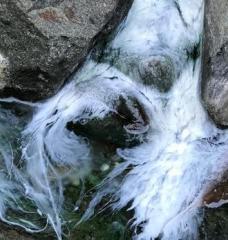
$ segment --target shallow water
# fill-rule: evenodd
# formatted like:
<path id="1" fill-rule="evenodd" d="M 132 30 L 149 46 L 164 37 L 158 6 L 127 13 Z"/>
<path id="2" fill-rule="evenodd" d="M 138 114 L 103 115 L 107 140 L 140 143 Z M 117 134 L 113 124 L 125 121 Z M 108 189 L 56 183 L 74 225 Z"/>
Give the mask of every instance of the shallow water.
<path id="1" fill-rule="evenodd" d="M 0 218 L 8 224 L 20 226 L 32 233 L 54 230 L 58 239 L 66 236 L 71 228 L 81 229 L 94 215 L 121 211 L 110 223 L 115 222 L 122 235 L 131 228 L 131 233 L 127 233 L 132 239 L 147 240 L 159 238 L 164 240 L 185 239 L 199 239 L 198 229 L 202 219 L 202 199 L 209 187 L 219 181 L 228 165 L 226 154 L 228 147 L 228 132 L 217 129 L 211 122 L 202 106 L 200 97 L 201 49 L 204 3 L 202 0 L 135 0 L 127 17 L 110 39 L 105 47 L 99 46 L 93 51 L 84 65 L 71 81 L 55 96 L 45 102 L 34 104 L 8 99 L 1 99 L 1 136 L 0 147 L 1 153 Z M 123 120 L 126 109 L 122 113 L 116 105 L 122 100 L 128 112 L 134 112 L 135 123 L 124 124 L 129 118 Z M 111 122 L 120 118 L 124 123 L 121 128 Z M 78 132 L 77 124 L 84 128 L 84 132 Z M 124 134 L 121 144 L 117 134 Z M 91 130 L 87 133 L 84 127 L 89 125 Z M 96 221 L 94 231 L 98 231 L 99 225 Z M 152 73 L 147 70 L 154 67 Z M 90 124 L 96 118 L 95 125 Z M 154 72 L 160 76 L 155 78 Z"/>

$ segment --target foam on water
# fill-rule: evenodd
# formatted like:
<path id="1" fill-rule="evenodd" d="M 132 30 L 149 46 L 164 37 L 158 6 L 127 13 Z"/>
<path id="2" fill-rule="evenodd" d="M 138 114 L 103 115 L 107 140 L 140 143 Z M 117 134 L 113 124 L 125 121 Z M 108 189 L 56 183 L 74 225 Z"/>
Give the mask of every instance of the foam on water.
<path id="1" fill-rule="evenodd" d="M 110 112 L 116 112 L 114 105 L 119 96 L 127 97 L 134 96 L 142 105 L 148 115 L 150 128 L 146 141 L 137 147 L 126 149 L 118 149 L 117 152 L 123 160 L 106 178 L 99 187 L 82 220 L 86 220 L 92 216 L 96 207 L 105 196 L 111 196 L 111 205 L 114 211 L 127 206 L 134 211 L 134 219 L 130 222 L 136 227 L 134 238 L 140 240 L 148 240 L 160 237 L 164 239 L 197 239 L 197 230 L 200 219 L 199 208 L 202 202 L 202 198 L 207 191 L 210 185 L 219 180 L 228 163 L 228 159 L 225 154 L 228 148 L 228 135 L 226 131 L 218 130 L 210 121 L 200 101 L 200 89 L 201 57 L 196 55 L 194 60 L 190 54 L 202 39 L 202 30 L 204 2 L 200 0 L 135 0 L 127 18 L 118 29 L 113 39 L 108 46 L 110 54 L 118 48 L 120 59 L 129 56 L 139 59 L 144 59 L 151 56 L 169 56 L 175 63 L 176 78 L 170 91 L 166 93 L 162 93 L 157 89 L 151 86 L 145 86 L 142 82 L 134 80 L 134 74 L 125 75 L 121 68 L 117 69 L 107 63 L 98 63 L 89 59 L 71 81 L 55 96 L 45 102 L 34 105 L 35 113 L 31 121 L 22 132 L 22 155 L 19 166 L 13 162 L 12 147 L 6 140 L 1 146 L 1 154 L 3 158 L 0 187 L 0 218 L 8 223 L 23 226 L 28 232 L 42 231 L 46 226 L 37 226 L 31 221 L 25 219 L 17 220 L 7 218 L 7 208 L 18 209 L 21 196 L 31 200 L 37 208 L 37 213 L 46 217 L 48 223 L 52 225 L 57 235 L 58 239 L 62 239 L 62 225 L 64 221 L 61 214 L 64 203 L 63 191 L 65 179 L 73 173 L 77 179 L 82 179 L 90 174 L 92 160 L 90 144 L 84 139 L 67 130 L 67 123 L 95 117 L 102 119 Z M 1 136 L 6 136 L 6 129 L 1 127 Z M 11 98 L 8 102 L 15 100 Z"/>

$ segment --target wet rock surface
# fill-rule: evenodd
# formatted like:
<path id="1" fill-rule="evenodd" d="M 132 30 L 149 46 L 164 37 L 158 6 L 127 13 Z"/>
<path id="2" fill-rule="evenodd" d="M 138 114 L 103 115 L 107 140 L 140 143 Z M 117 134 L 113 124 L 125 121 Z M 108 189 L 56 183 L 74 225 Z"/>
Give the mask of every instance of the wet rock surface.
<path id="1" fill-rule="evenodd" d="M 161 54 L 148 56 L 146 57 L 130 56 L 125 53 L 123 53 L 118 49 L 108 48 L 102 52 L 97 49 L 94 50 L 92 56 L 96 61 L 101 62 L 107 62 L 114 66 L 119 70 L 128 76 L 132 79 L 138 82 L 156 89 L 161 92 L 168 92 L 172 87 L 175 80 L 177 74 L 179 74 L 179 69 L 177 69 L 177 63 L 173 61 L 173 60 L 170 56 Z"/>
<path id="2" fill-rule="evenodd" d="M 130 147 L 134 146 L 138 144 L 144 140 L 144 134 L 148 131 L 149 127 L 148 118 L 143 108 L 137 99 L 130 97 L 126 99 L 121 96 L 116 103 L 116 111 L 110 112 L 103 118 L 83 118 L 78 121 L 74 122 L 73 121 L 68 123 L 67 126 L 68 129 L 75 132 L 75 134 L 83 136 L 96 141 L 101 142 L 108 144 L 114 145 L 116 147 Z"/>
<path id="3" fill-rule="evenodd" d="M 8 96 L 13 95 L 22 99 L 33 100 L 39 100 L 51 96 L 59 89 L 74 70 L 82 63 L 90 49 L 94 46 L 97 40 L 109 34 L 110 31 L 114 29 L 125 15 L 130 7 L 132 0 L 125 1 L 121 0 L 97 0 L 93 1 L 85 0 L 50 0 L 46 1 L 24 0 L 2 0 L 0 3 L 0 51 L 1 55 L 0 62 L 0 92 L 1 96 Z M 7 71 L 7 74 L 2 74 L 5 67 Z M 7 68 L 2 59 L 8 63 Z"/>
<path id="4" fill-rule="evenodd" d="M 35 238 L 30 235 L 25 233 L 18 230 L 14 230 L 11 228 L 10 228 L 4 224 L 2 223 L 0 223 L 0 229 L 1 227 L 0 236 L 0 240 L 15 240 L 13 239 L 22 240 L 35 240 Z"/>
<path id="5" fill-rule="evenodd" d="M 204 204 L 209 205 L 219 205 L 223 203 L 228 201 L 228 181 L 227 179 L 221 182 L 210 191 L 204 198 Z"/>
<path id="6" fill-rule="evenodd" d="M 216 123 L 216 124 L 227 127 L 228 125 L 228 13 L 228 0 L 206 0 L 205 17 L 205 27 L 204 48 L 203 71 L 202 92 L 202 96 L 204 104 L 209 113 L 209 114 Z"/>
<path id="7" fill-rule="evenodd" d="M 202 240 L 223 240 L 228 239 L 228 220 L 227 222 L 228 214 L 228 206 L 227 204 L 219 208 L 213 209 L 208 208 L 204 209 L 204 218 L 200 231 L 200 235 L 199 239 Z"/>
<path id="8" fill-rule="evenodd" d="M 227 239 L 228 237 L 228 202 L 228 172 L 226 172 L 222 178 L 222 180 L 212 188 L 204 198 L 204 205 L 206 206 L 204 209 L 204 216 L 202 224 L 200 230 L 201 235 L 200 239 L 203 240 L 220 240 Z"/>
<path id="9" fill-rule="evenodd" d="M 172 61 L 169 57 L 161 56 L 153 56 L 141 62 L 139 66 L 139 73 L 144 84 L 147 85 L 152 85 L 158 88 L 160 91 L 165 92 L 169 91 L 172 86 L 173 83 L 175 78 L 175 74 L 174 72 L 175 67 Z"/>
<path id="10" fill-rule="evenodd" d="M 228 14 L 227 16 L 228 8 L 228 0 L 207 0 L 205 7 L 204 41 L 203 50 L 203 64 L 202 87 L 202 95 L 203 103 L 213 121 L 219 126 L 224 127 L 228 126 L 228 81 Z M 209 206 L 204 209 L 204 219 L 201 228 L 200 240 L 219 240 L 228 239 L 228 207 L 227 203 L 228 197 L 228 185 L 227 172 L 224 179 L 220 183 L 216 184 L 204 198 L 204 205 Z"/>

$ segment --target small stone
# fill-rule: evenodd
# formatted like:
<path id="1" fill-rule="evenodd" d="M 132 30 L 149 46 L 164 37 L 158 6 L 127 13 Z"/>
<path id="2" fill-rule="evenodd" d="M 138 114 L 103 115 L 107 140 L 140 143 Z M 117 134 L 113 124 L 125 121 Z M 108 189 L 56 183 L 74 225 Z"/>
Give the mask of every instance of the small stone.
<path id="1" fill-rule="evenodd" d="M 80 186 L 81 182 L 80 183 L 80 179 L 76 174 L 74 175 L 70 175 L 68 180 L 72 186 L 76 187 Z"/>
<path id="2" fill-rule="evenodd" d="M 103 164 L 100 169 L 101 169 L 102 172 L 105 172 L 109 170 L 110 168 L 111 167 L 107 164 Z"/>

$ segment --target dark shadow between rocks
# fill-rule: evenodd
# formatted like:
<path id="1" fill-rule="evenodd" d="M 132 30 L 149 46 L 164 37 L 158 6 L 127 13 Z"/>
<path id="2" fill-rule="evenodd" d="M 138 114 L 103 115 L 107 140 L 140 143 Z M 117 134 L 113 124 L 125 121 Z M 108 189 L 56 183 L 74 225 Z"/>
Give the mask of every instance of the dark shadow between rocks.
<path id="1" fill-rule="evenodd" d="M 135 146 L 145 141 L 146 134 L 149 129 L 149 120 L 142 106 L 137 99 L 130 97 L 126 98 L 120 97 L 116 104 L 116 111 L 111 111 L 102 119 L 98 117 L 90 118 L 83 118 L 76 122 L 72 121 L 67 123 L 67 129 L 74 132 L 77 135 L 83 136 L 94 141 L 102 142 L 105 144 L 113 145 L 116 148 L 127 148 Z"/>

